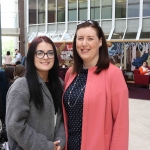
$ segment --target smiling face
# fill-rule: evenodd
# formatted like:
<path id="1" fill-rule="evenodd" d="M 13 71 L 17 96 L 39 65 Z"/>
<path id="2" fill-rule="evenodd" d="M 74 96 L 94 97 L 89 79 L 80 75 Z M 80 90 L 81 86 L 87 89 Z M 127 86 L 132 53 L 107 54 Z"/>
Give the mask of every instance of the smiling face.
<path id="1" fill-rule="evenodd" d="M 53 67 L 54 63 L 54 58 L 51 58 L 51 59 L 46 56 L 48 55 L 45 55 L 42 59 L 38 58 L 37 57 L 35 53 L 34 60 L 34 64 L 37 70 L 37 71 L 41 77 L 45 76 L 45 75 L 47 76 L 50 69 Z M 53 49 L 52 45 L 43 41 L 44 42 L 39 43 L 36 49 L 36 51 L 42 50 L 45 54 L 46 53 L 50 50 L 54 50 Z"/>
<path id="2" fill-rule="evenodd" d="M 78 29 L 76 38 L 76 48 L 79 55 L 83 61 L 83 65 L 86 67 L 87 65 L 87 67 L 91 67 L 96 65 L 99 57 L 99 47 L 103 46 L 102 45 L 102 40 L 98 38 L 97 33 L 96 35 L 96 30 L 92 27 L 84 27 L 86 28 L 82 28 Z"/>

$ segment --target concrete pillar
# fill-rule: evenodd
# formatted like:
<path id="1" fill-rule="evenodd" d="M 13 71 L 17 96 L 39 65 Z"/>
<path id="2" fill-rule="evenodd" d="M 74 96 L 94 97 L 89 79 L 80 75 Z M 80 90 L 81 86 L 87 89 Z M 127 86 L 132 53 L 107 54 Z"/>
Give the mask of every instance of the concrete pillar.
<path id="1" fill-rule="evenodd" d="M 24 19 L 24 0 L 18 0 L 18 10 L 19 22 L 20 34 L 19 39 L 20 43 L 19 41 L 19 46 L 20 52 L 22 55 L 23 57 L 25 54 L 25 34 Z"/>

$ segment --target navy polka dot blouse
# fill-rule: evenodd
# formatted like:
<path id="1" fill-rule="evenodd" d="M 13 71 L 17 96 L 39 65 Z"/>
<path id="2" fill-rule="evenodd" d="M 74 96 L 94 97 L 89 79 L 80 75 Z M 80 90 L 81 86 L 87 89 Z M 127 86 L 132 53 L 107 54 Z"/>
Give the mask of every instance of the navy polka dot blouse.
<path id="1" fill-rule="evenodd" d="M 83 100 L 85 88 L 87 78 L 88 70 L 89 69 L 86 69 L 82 68 L 79 75 L 77 75 L 73 81 L 69 86 L 65 92 L 64 95 L 64 104 L 68 117 L 68 150 L 80 150 L 81 146 L 81 141 L 82 127 L 82 123 L 83 105 L 84 101 Z"/>

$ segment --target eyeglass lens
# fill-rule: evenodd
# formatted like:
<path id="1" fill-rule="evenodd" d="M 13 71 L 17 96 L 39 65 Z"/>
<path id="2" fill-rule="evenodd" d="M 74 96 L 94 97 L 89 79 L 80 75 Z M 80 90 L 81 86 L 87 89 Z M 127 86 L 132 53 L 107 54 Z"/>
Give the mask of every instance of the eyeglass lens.
<path id="1" fill-rule="evenodd" d="M 40 59 L 44 58 L 44 57 L 46 54 L 48 58 L 54 58 L 54 51 L 52 50 L 47 51 L 47 53 L 43 52 L 45 51 L 39 50 L 35 52 L 37 53 L 36 54 L 37 58 L 41 58 Z"/>

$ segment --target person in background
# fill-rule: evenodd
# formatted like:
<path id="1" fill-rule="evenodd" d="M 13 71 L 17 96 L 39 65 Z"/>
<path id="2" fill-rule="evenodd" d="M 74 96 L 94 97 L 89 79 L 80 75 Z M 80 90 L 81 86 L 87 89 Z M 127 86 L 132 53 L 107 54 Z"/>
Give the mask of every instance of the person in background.
<path id="1" fill-rule="evenodd" d="M 14 80 L 15 80 L 20 77 L 23 77 L 25 74 L 25 67 L 22 65 L 20 64 L 15 66 L 13 76 L 14 74 Z"/>
<path id="2" fill-rule="evenodd" d="M 150 75 L 150 67 L 149 67 L 147 62 L 145 60 L 140 68 L 139 67 L 140 74 L 146 75 Z"/>
<path id="3" fill-rule="evenodd" d="M 5 69 L 5 73 L 7 81 L 7 92 L 9 88 L 13 83 L 14 81 L 14 68 L 16 67 L 12 66 L 6 66 Z"/>
<path id="4" fill-rule="evenodd" d="M 10 51 L 7 51 L 6 56 L 4 58 L 5 64 L 11 64 L 12 58 L 10 54 Z"/>
<path id="5" fill-rule="evenodd" d="M 22 57 L 18 49 L 15 49 L 15 63 L 16 65 L 21 64 L 21 59 Z"/>
<path id="6" fill-rule="evenodd" d="M 98 149 L 103 150 L 128 150 L 129 121 L 128 94 L 128 90 L 122 73 L 120 69 L 109 62 L 109 58 L 106 41 L 102 30 L 97 21 L 89 20 L 78 23 L 73 42 L 73 58 L 74 62 L 73 67 L 69 68 L 66 74 L 65 79 L 65 90 L 63 96 L 63 107 L 64 121 L 67 141 L 66 143 L 65 150 L 94 150 Z"/>
<path id="7" fill-rule="evenodd" d="M 56 49 L 54 44 L 48 37 L 44 36 L 39 36 L 34 39 L 31 43 L 28 51 L 27 56 L 26 70 L 25 77 L 18 78 L 12 85 L 9 89 L 7 94 L 6 119 L 6 126 L 8 138 L 10 149 L 15 150 L 62 150 L 65 145 L 65 134 L 62 115 L 62 104 L 63 82 L 58 76 L 58 72 L 59 64 L 57 56 Z"/>

